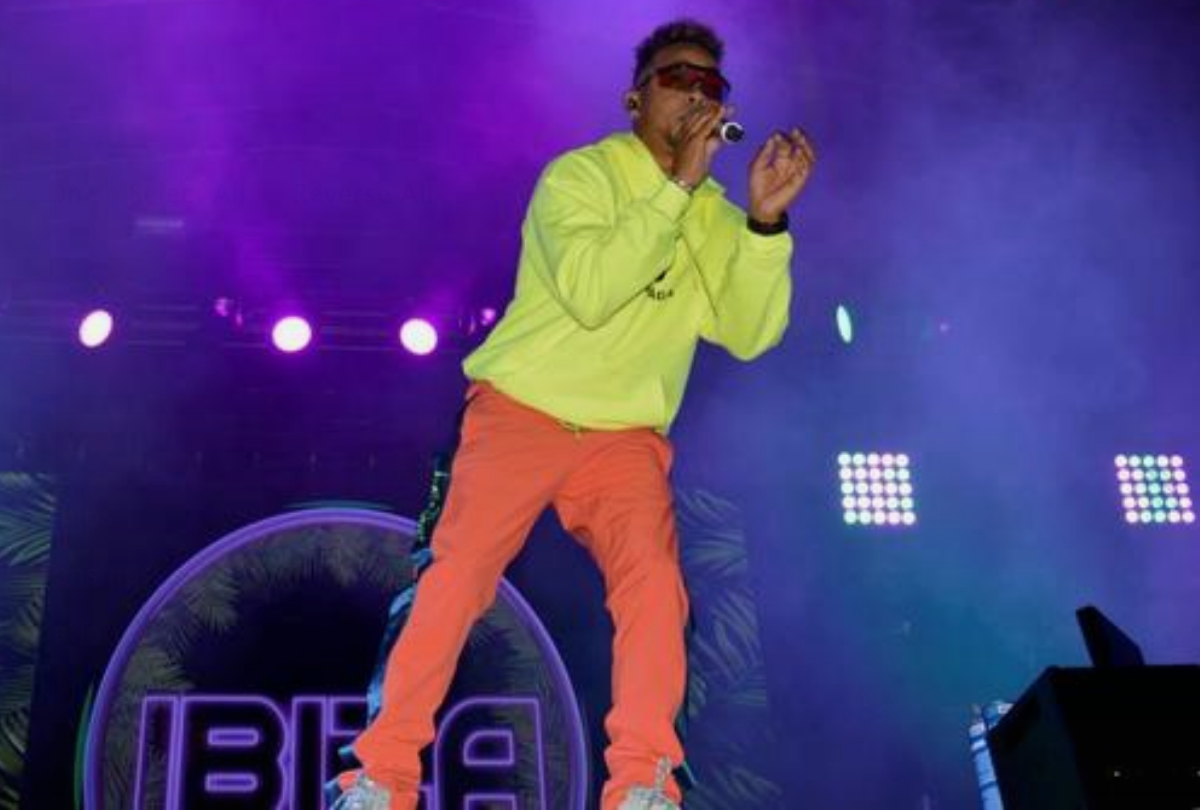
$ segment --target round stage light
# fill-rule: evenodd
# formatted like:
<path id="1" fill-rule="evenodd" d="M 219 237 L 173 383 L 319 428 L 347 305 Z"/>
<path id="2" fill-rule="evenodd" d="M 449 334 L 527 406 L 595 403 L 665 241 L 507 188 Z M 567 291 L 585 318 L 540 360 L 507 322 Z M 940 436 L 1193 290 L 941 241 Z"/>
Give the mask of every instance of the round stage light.
<path id="1" fill-rule="evenodd" d="M 78 330 L 78 339 L 83 346 L 90 349 L 97 348 L 105 343 L 112 334 L 114 327 L 114 319 L 111 313 L 101 308 L 88 313 L 81 321 Z"/>
<path id="2" fill-rule="evenodd" d="M 314 335 L 311 326 L 307 320 L 299 316 L 293 315 L 280 318 L 272 328 L 271 337 L 273 345 L 280 351 L 286 353 L 297 353 L 308 347 Z"/>
<path id="3" fill-rule="evenodd" d="M 430 354 L 435 350 L 438 344 L 438 333 L 433 324 L 423 318 L 411 318 L 404 323 L 400 330 L 400 342 L 406 350 L 414 355 L 423 356 Z"/>
<path id="4" fill-rule="evenodd" d="M 854 339 L 854 326 L 853 317 L 848 307 L 844 305 L 837 305 L 835 317 L 838 333 L 840 338 L 844 344 L 848 345 L 852 343 Z"/>

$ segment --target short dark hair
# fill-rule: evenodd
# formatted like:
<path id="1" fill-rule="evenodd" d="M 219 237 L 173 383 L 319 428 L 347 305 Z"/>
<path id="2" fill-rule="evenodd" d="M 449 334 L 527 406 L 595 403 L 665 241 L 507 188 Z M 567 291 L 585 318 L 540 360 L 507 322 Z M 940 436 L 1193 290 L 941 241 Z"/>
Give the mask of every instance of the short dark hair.
<path id="1" fill-rule="evenodd" d="M 672 21 L 659 26 L 636 47 L 633 80 L 635 85 L 657 53 L 665 48 L 683 44 L 695 46 L 707 51 L 719 65 L 724 55 L 724 44 L 711 27 L 692 19 L 685 18 Z"/>

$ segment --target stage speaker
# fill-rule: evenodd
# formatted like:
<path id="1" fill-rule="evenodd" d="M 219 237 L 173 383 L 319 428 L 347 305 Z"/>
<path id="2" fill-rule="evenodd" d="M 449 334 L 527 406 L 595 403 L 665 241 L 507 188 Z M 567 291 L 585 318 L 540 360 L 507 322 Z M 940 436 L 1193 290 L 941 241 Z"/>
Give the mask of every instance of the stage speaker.
<path id="1" fill-rule="evenodd" d="M 1004 810 L 1200 810 L 1200 666 L 1135 666 L 1106 668 L 1048 668 L 989 733 L 988 740 Z"/>

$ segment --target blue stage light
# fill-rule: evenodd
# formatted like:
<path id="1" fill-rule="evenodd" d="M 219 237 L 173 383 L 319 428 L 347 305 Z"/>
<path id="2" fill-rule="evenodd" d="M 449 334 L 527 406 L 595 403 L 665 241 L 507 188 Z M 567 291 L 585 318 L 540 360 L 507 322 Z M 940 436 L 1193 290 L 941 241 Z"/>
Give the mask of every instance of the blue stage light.
<path id="1" fill-rule="evenodd" d="M 1120 454 L 1115 457 L 1116 476 L 1125 520 L 1130 524 L 1191 524 L 1195 522 L 1195 514 L 1183 458 L 1178 455 Z"/>
<path id="2" fill-rule="evenodd" d="M 916 524 L 917 518 L 915 494 L 912 479 L 910 458 L 904 453 L 858 453 L 842 452 L 837 457 L 842 509 L 845 523 L 849 525 L 892 527 L 910 527 Z"/>

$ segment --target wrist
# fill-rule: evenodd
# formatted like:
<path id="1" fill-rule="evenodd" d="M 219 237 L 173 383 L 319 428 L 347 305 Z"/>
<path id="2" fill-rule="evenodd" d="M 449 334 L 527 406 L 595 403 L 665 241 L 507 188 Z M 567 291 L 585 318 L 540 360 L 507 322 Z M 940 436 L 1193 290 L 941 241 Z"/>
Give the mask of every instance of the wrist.
<path id="1" fill-rule="evenodd" d="M 761 223 L 768 224 L 774 224 L 787 216 L 786 210 L 776 211 L 769 211 L 762 209 L 757 209 L 752 205 L 748 208 L 749 218 Z"/>
<path id="2" fill-rule="evenodd" d="M 746 227 L 752 232 L 761 235 L 773 235 L 787 232 L 789 225 L 789 221 L 786 211 L 775 215 L 772 219 L 764 220 L 752 213 L 747 216 Z"/>
<path id="3" fill-rule="evenodd" d="M 668 179 L 674 184 L 690 195 L 694 193 L 699 184 L 698 182 L 692 182 L 676 174 L 671 174 Z"/>

